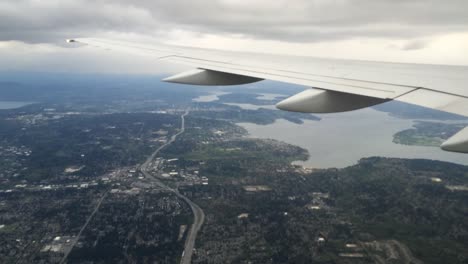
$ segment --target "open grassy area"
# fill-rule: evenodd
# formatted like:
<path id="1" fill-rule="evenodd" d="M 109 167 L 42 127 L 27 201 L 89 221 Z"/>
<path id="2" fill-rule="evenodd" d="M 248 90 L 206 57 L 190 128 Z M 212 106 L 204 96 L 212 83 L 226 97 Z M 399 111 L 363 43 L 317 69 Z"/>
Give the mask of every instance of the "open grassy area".
<path id="1" fill-rule="evenodd" d="M 426 136 L 418 135 L 412 130 L 406 131 L 408 130 L 397 133 L 394 136 L 393 142 L 397 144 L 409 145 L 424 146 L 437 147 L 441 145 L 444 140 L 442 138 Z"/>
<path id="2" fill-rule="evenodd" d="M 423 146 L 436 147 L 440 146 L 443 142 L 452 136 L 467 125 L 462 123 L 458 124 L 451 124 L 428 122 L 417 122 L 413 128 L 401 131 L 397 133 L 393 136 L 393 142 L 397 144 L 410 145 Z"/>

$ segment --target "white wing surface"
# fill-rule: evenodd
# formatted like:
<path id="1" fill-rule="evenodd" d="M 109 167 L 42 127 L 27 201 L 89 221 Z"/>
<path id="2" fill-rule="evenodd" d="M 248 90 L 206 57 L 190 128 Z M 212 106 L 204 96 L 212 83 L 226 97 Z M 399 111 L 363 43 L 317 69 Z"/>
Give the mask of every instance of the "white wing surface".
<path id="1" fill-rule="evenodd" d="M 199 85 L 226 85 L 243 84 L 267 79 L 312 87 L 279 103 L 277 107 L 283 110 L 317 113 L 325 113 L 347 111 L 374 105 L 391 100 L 397 100 L 464 116 L 468 116 L 468 66 L 458 66 L 414 64 L 316 58 L 304 56 L 289 56 L 225 51 L 161 45 L 148 45 L 111 40 L 88 38 L 71 39 L 67 42 L 78 42 L 101 48 L 134 53 L 146 56 L 151 56 L 156 59 L 189 65 L 194 67 L 193 71 L 186 72 L 164 79 L 169 82 Z M 468 152 L 468 128 L 466 128 L 442 145 L 442 148 L 449 151 Z"/>

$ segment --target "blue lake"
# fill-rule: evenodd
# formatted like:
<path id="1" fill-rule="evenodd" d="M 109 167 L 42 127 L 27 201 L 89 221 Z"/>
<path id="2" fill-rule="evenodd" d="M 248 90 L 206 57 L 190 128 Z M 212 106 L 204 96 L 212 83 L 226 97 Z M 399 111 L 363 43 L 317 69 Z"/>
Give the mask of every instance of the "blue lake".
<path id="1" fill-rule="evenodd" d="M 0 101 L 0 110 L 5 109 L 12 109 L 19 108 L 26 105 L 33 104 L 33 102 L 29 102 L 11 101 Z"/>

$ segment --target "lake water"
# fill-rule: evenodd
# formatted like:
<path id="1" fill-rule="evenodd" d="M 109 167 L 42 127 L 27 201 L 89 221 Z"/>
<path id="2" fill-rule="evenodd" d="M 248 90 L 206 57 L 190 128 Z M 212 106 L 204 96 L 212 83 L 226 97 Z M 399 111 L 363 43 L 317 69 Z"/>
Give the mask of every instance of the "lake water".
<path id="1" fill-rule="evenodd" d="M 34 102 L 29 102 L 11 101 L 0 101 L 0 110 L 5 109 L 13 109 L 21 107 L 27 105 L 31 104 Z"/>
<path id="2" fill-rule="evenodd" d="M 211 102 L 219 100 L 219 96 L 227 94 L 230 94 L 230 92 L 214 92 L 207 95 L 202 95 L 191 100 L 194 102 Z"/>
<path id="3" fill-rule="evenodd" d="M 257 110 L 261 108 L 269 109 L 274 110 L 278 110 L 275 105 L 259 105 L 243 103 L 224 103 L 222 104 L 233 106 L 237 106 L 241 108 L 241 109 L 250 110 Z"/>
<path id="4" fill-rule="evenodd" d="M 283 97 L 287 96 L 282 94 L 268 93 L 259 93 L 259 96 L 256 97 L 256 99 L 263 100 L 273 100 L 280 97 Z"/>
<path id="5" fill-rule="evenodd" d="M 336 114 L 316 115 L 323 119 L 319 121 L 304 120 L 304 124 L 297 124 L 281 119 L 270 125 L 258 125 L 250 123 L 238 123 L 249 132 L 251 138 L 272 138 L 305 148 L 309 151 L 310 157 L 308 161 L 294 163 L 314 168 L 344 167 L 355 164 L 358 160 L 364 157 L 377 156 L 403 158 L 418 158 L 439 160 L 468 165 L 468 155 L 446 152 L 436 147 L 407 146 L 392 143 L 393 135 L 398 132 L 412 127 L 414 121 L 390 116 L 386 113 L 367 108 L 362 110 Z"/>
<path id="6" fill-rule="evenodd" d="M 211 92 L 210 94 L 199 96 L 191 100 L 194 102 L 211 102 L 218 101 L 220 96 L 228 94 L 230 94 L 230 92 L 217 91 L 215 92 Z M 242 107 L 240 108 L 249 109 L 253 109 L 255 110 L 263 107 L 264 108 L 275 109 L 275 106 L 273 105 L 258 106 L 253 104 L 244 104 L 230 103 L 226 103 L 224 104 L 231 105 L 236 105 Z M 256 99 L 263 100 L 273 100 L 280 97 L 284 97 L 286 96 L 281 94 L 267 93 L 259 93 L 259 96 L 256 97 Z"/>

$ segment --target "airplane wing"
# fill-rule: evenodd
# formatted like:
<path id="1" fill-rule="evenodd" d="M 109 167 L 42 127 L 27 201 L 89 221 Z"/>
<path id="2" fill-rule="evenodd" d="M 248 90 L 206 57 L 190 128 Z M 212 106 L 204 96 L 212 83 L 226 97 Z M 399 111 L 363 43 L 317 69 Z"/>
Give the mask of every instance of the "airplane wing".
<path id="1" fill-rule="evenodd" d="M 150 45 L 95 38 L 80 38 L 67 40 L 105 49 L 129 52 L 161 60 L 193 66 L 194 70 L 167 77 L 164 81 L 177 83 L 199 85 L 234 85 L 250 83 L 266 79 L 313 87 L 280 102 L 276 106 L 282 110 L 313 113 L 332 113 L 359 109 L 392 100 L 396 100 L 461 115 L 468 116 L 468 66 L 458 66 L 414 64 L 316 58 L 304 56 L 289 56 L 215 50 L 162 45 Z M 441 145 L 442 149 L 449 151 L 468 153 L 468 126 Z"/>

